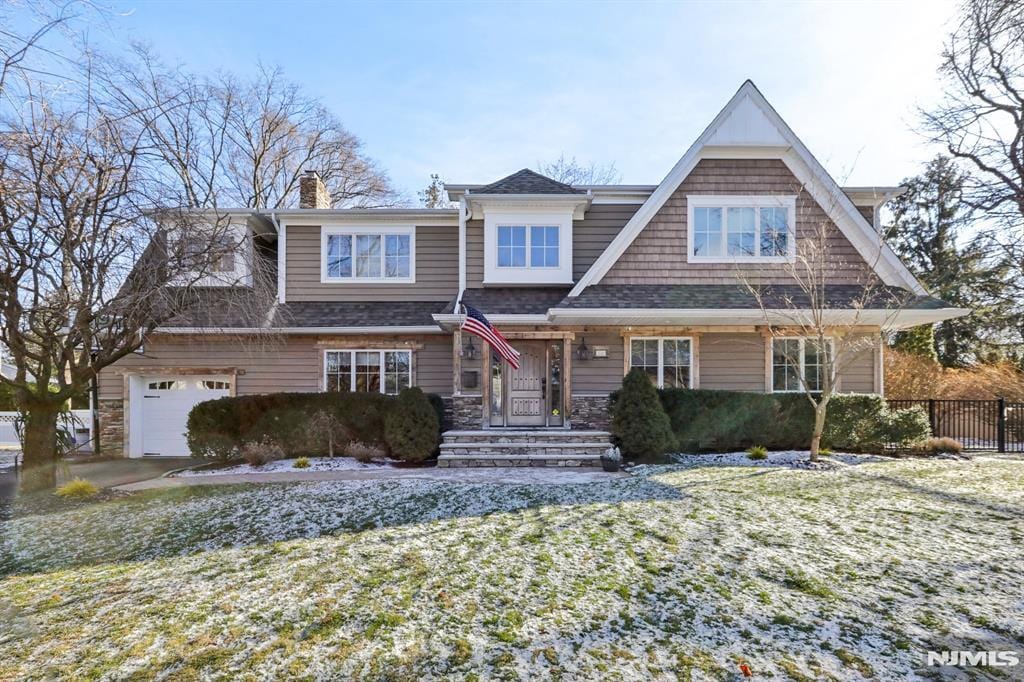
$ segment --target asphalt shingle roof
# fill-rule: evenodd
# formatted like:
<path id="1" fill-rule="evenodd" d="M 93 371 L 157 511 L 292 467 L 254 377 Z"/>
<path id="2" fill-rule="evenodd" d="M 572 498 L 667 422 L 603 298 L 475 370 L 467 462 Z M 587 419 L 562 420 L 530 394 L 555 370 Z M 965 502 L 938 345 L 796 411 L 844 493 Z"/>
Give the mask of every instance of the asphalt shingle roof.
<path id="1" fill-rule="evenodd" d="M 553 307 L 568 309 L 755 309 L 761 307 L 757 299 L 744 285 L 594 285 L 587 288 L 577 297 L 565 299 Z M 825 291 L 828 307 L 835 309 L 850 309 L 860 301 L 873 308 L 937 309 L 953 307 L 939 299 L 928 296 L 916 296 L 907 290 L 896 287 L 879 287 L 867 293 L 865 287 L 858 285 L 827 285 Z M 810 308 L 810 299 L 798 285 L 774 285 L 761 288 L 763 301 L 767 308 Z"/>
<path id="2" fill-rule="evenodd" d="M 495 182 L 475 190 L 474 193 L 483 194 L 585 194 L 584 190 L 575 189 L 571 186 L 552 179 L 528 169 L 523 169 Z"/>
<path id="3" fill-rule="evenodd" d="M 563 300 L 571 289 L 567 287 L 489 287 L 464 290 L 462 302 L 478 309 L 486 315 L 531 314 L 543 314 Z M 446 314 L 454 312 L 455 301 L 453 299 L 445 309 Z"/>
<path id="4" fill-rule="evenodd" d="M 390 301 L 370 302 L 302 301 L 279 305 L 274 325 L 292 327 L 380 327 L 403 326 L 434 326 L 433 314 L 442 312 L 449 303 L 448 301 Z"/>

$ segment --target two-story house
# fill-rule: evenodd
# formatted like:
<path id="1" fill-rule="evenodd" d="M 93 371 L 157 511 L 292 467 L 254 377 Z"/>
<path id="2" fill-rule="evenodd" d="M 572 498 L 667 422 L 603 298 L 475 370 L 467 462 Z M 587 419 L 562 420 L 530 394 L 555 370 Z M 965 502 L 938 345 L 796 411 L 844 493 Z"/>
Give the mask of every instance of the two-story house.
<path id="1" fill-rule="evenodd" d="M 793 281 L 785 268 L 826 225 L 830 310 L 839 321 L 873 282 L 895 295 L 856 315 L 865 332 L 929 323 L 966 313 L 931 297 L 878 235 L 878 209 L 899 187 L 840 188 L 750 81 L 746 82 L 658 185 L 568 186 L 525 169 L 489 184 L 446 185 L 453 209 L 332 210 L 319 176 L 310 172 L 302 180 L 300 208 L 272 213 L 232 212 L 235 222 L 265 246 L 260 251 L 276 261 L 277 298 L 259 331 L 238 324 L 216 308 L 162 328 L 145 341 L 145 349 L 103 372 L 98 386 L 102 449 L 132 457 L 188 454 L 184 434 L 187 412 L 196 402 L 220 396 L 279 391 L 379 391 L 392 394 L 412 384 L 445 397 L 452 429 L 598 431 L 608 428 L 607 398 L 631 367 L 642 367 L 658 386 L 767 392 L 796 390 L 799 374 L 816 371 L 811 347 L 796 361 L 779 343 L 802 349 L 803 338 L 776 339 L 765 326 L 787 319 L 763 308 L 746 284 L 773 285 L 778 300 L 799 300 L 799 294 L 782 296 Z M 476 338 L 460 332 L 462 302 L 485 313 L 522 355 L 519 369 L 513 369 Z M 842 392 L 884 393 L 881 340 L 848 366 L 840 379 Z M 238 338 L 271 329 L 278 343 L 245 345 Z M 235 259 L 242 269 L 253 249 Z"/>

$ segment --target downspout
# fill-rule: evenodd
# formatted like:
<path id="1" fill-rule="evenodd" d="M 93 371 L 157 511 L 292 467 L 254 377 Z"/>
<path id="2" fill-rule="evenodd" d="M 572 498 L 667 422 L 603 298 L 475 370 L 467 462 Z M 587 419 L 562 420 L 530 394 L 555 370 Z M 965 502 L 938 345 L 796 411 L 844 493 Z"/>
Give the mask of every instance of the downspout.
<path id="1" fill-rule="evenodd" d="M 278 303 L 285 303 L 286 262 L 286 227 L 281 226 L 276 217 L 276 213 L 271 212 L 270 219 L 276 230 L 278 237 L 277 241 L 278 251 L 277 258 L 278 274 Z"/>
<path id="2" fill-rule="evenodd" d="M 467 238 L 467 221 L 469 217 L 469 209 L 465 194 L 468 194 L 468 190 L 460 199 L 459 214 L 459 288 L 454 312 L 458 314 L 460 304 L 466 287 L 467 281 L 466 246 Z"/>

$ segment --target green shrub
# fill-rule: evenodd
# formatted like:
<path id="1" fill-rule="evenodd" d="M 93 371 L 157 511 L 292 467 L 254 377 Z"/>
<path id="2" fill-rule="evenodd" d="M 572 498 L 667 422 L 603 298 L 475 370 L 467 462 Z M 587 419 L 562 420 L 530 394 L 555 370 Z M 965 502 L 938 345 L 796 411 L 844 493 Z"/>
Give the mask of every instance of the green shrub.
<path id="1" fill-rule="evenodd" d="M 746 450 L 748 460 L 765 460 L 768 456 L 768 450 L 763 446 L 752 446 Z"/>
<path id="2" fill-rule="evenodd" d="M 681 450 L 690 452 L 709 451 L 738 451 L 760 444 L 770 450 L 806 449 L 809 445 L 813 429 L 814 410 L 804 394 L 765 394 L 710 390 L 668 389 L 659 392 Z M 882 397 L 873 395 L 841 395 L 834 395 L 829 403 L 822 445 L 830 450 L 878 452 L 892 445 L 902 448 L 928 437 L 927 419 L 922 408 L 892 411 Z"/>
<path id="3" fill-rule="evenodd" d="M 227 460 L 239 457 L 243 443 L 270 441 L 277 444 L 287 455 L 327 456 L 328 442 L 321 431 L 309 428 L 311 418 L 321 412 L 335 419 L 348 438 L 387 451 L 384 421 L 397 398 L 376 393 L 326 393 L 282 393 L 229 397 L 199 403 L 190 411 L 187 428 L 187 439 L 190 450 L 194 456 Z"/>
<path id="4" fill-rule="evenodd" d="M 55 490 L 55 494 L 60 497 L 67 499 L 85 499 L 90 498 L 98 494 L 99 490 L 95 484 L 87 480 L 80 478 L 76 478 L 71 481 L 62 485 Z"/>
<path id="5" fill-rule="evenodd" d="M 620 449 L 626 457 L 636 459 L 653 458 L 671 451 L 675 446 L 675 438 L 672 431 L 670 420 L 647 374 L 637 368 L 630 371 L 623 380 L 622 388 L 613 399 L 612 408 L 612 429 L 619 442 Z"/>
<path id="6" fill-rule="evenodd" d="M 391 451 L 392 456 L 403 461 L 416 462 L 425 460 L 436 452 L 438 444 L 439 428 L 439 420 L 434 407 L 420 388 L 412 387 L 401 391 L 395 404 L 386 416 L 384 432 L 386 442 Z"/>
<path id="7" fill-rule="evenodd" d="M 298 457 L 293 463 L 293 468 L 298 469 L 305 469 L 310 467 L 310 461 L 308 457 Z"/>

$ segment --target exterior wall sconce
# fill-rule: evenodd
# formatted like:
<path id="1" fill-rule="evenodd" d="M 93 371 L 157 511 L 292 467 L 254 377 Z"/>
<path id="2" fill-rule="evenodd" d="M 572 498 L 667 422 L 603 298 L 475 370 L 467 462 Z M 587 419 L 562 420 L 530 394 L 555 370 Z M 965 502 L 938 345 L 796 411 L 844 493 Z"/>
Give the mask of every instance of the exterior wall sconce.
<path id="1" fill-rule="evenodd" d="M 468 341 L 468 345 L 464 349 L 463 353 L 465 358 L 472 360 L 477 358 L 477 349 L 474 343 L 473 337 L 469 335 Z"/>
<path id="2" fill-rule="evenodd" d="M 581 337 L 581 342 L 579 346 L 576 351 L 576 358 L 581 361 L 586 361 L 591 359 L 592 355 L 592 351 L 587 345 L 585 341 L 585 337 Z"/>

